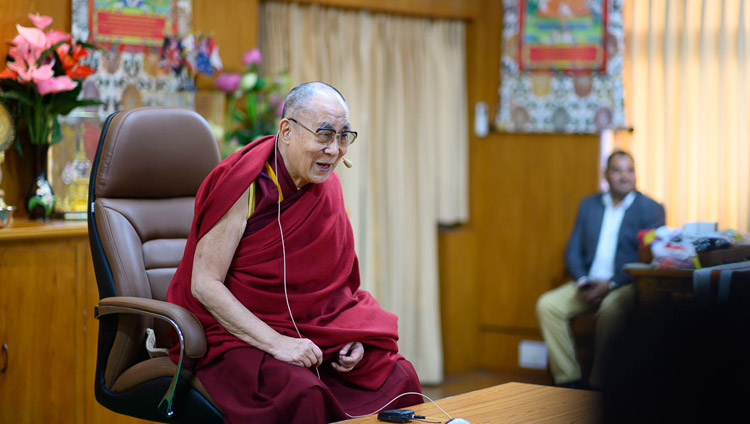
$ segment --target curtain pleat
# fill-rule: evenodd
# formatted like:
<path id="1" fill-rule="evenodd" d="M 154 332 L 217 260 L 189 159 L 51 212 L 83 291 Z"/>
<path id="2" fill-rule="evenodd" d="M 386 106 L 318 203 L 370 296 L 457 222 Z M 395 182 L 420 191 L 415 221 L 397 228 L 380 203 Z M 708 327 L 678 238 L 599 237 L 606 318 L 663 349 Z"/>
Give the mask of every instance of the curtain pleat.
<path id="1" fill-rule="evenodd" d="M 668 224 L 676 227 L 690 221 L 717 221 L 721 228 L 730 228 L 745 233 L 750 229 L 750 172 L 747 167 L 750 160 L 750 113 L 745 100 L 750 92 L 750 71 L 748 67 L 748 6 L 746 0 L 627 0 L 627 11 L 629 15 L 628 60 L 630 96 L 626 100 L 630 120 L 634 128 L 631 144 L 635 156 L 640 188 L 666 204 Z"/>
<path id="2" fill-rule="evenodd" d="M 293 85 L 306 81 L 318 80 L 330 83 L 343 93 L 349 103 L 352 126 L 361 133 L 347 155 L 355 164 L 353 169 L 338 168 L 359 254 L 363 288 L 373 293 L 384 308 L 399 315 L 400 350 L 415 366 L 423 383 L 436 383 L 442 380 L 442 353 L 437 256 L 437 228 L 439 223 L 460 223 L 468 220 L 468 142 L 464 22 L 423 19 L 290 3 L 262 2 L 260 16 L 260 44 L 266 71 L 288 70 Z"/>

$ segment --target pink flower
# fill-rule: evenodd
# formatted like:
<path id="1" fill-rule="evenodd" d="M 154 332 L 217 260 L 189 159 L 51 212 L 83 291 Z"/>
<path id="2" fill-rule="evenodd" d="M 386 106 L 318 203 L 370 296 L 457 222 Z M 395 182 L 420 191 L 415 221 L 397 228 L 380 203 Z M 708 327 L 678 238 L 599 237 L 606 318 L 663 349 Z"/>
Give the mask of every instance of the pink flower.
<path id="1" fill-rule="evenodd" d="M 254 48 L 249 50 L 243 55 L 242 60 L 245 65 L 248 66 L 252 64 L 260 64 L 262 61 L 262 57 L 259 48 Z"/>
<path id="2" fill-rule="evenodd" d="M 215 86 L 219 89 L 225 92 L 232 92 L 238 89 L 240 84 L 241 79 L 241 75 L 237 73 L 220 73 L 215 82 Z"/>
<path id="3" fill-rule="evenodd" d="M 77 83 L 67 76 L 62 76 L 58 77 L 50 78 L 37 84 L 37 89 L 40 94 L 43 95 L 71 90 L 76 87 Z"/>
<path id="4" fill-rule="evenodd" d="M 62 31 L 58 30 L 54 30 L 52 31 L 48 31 L 46 34 L 47 39 L 47 43 L 46 48 L 47 48 L 61 41 L 68 41 L 71 39 L 71 35 Z"/>
<path id="5" fill-rule="evenodd" d="M 29 44 L 33 47 L 39 49 L 44 49 L 48 47 L 47 42 L 47 38 L 44 32 L 37 28 L 32 28 L 24 27 L 18 24 L 17 23 L 16 27 L 20 36 L 24 41 L 24 42 Z M 13 41 L 14 44 L 18 46 L 20 44 L 17 36 Z"/>
<path id="6" fill-rule="evenodd" d="M 70 50 L 70 45 L 68 44 L 63 44 L 59 46 L 58 46 L 56 50 L 59 56 L 64 56 L 68 54 Z"/>
<path id="7" fill-rule="evenodd" d="M 22 60 L 22 58 L 28 54 L 24 52 L 24 48 L 25 47 L 25 50 L 28 50 L 28 45 L 24 45 L 24 47 L 22 47 L 21 48 L 13 46 L 8 48 L 8 55 L 16 61 Z"/>
<path id="8" fill-rule="evenodd" d="M 21 43 L 19 44 L 15 44 L 9 48 L 8 53 L 9 56 L 14 59 L 14 61 L 21 63 L 28 63 L 28 66 L 35 66 L 39 56 L 42 50 L 33 48 L 30 44 L 26 43 Z"/>
<path id="9" fill-rule="evenodd" d="M 19 82 L 30 82 L 32 81 L 37 84 L 48 80 L 53 77 L 54 73 L 52 68 L 54 63 L 47 64 L 37 68 L 35 63 L 29 65 L 28 69 L 23 62 L 9 62 L 7 68 L 17 73 Z"/>
<path id="10" fill-rule="evenodd" d="M 35 14 L 29 13 L 28 16 L 34 26 L 39 29 L 44 29 L 52 23 L 53 19 L 48 16 L 42 16 L 37 13 Z"/>
<path id="11" fill-rule="evenodd" d="M 32 79 L 33 82 L 37 84 L 48 81 L 50 79 L 54 76 L 53 66 L 54 62 L 41 66 L 35 69 L 30 70 Z"/>

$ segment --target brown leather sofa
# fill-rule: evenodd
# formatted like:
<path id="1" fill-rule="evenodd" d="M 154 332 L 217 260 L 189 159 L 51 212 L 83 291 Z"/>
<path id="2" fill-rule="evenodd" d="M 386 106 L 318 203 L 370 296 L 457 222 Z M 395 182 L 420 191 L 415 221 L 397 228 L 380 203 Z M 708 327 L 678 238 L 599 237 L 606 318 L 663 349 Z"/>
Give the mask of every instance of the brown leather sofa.
<path id="1" fill-rule="evenodd" d="M 90 242 L 100 298 L 95 312 L 99 322 L 98 347 L 95 388 L 97 401 L 115 412 L 152 421 L 171 422 L 222 423 L 223 416 L 199 381 L 191 372 L 191 364 L 206 352 L 206 338 L 200 323 L 189 311 L 165 301 L 168 286 L 181 259 L 193 217 L 194 197 L 202 181 L 220 160 L 218 147 L 207 123 L 196 112 L 172 108 L 140 108 L 112 114 L 104 125 L 92 171 L 89 193 L 88 221 Z M 182 370 L 176 379 L 178 367 L 168 356 L 151 357 L 145 346 L 147 328 L 153 328 L 156 334 L 156 347 L 167 348 L 172 337 L 181 340 Z"/>

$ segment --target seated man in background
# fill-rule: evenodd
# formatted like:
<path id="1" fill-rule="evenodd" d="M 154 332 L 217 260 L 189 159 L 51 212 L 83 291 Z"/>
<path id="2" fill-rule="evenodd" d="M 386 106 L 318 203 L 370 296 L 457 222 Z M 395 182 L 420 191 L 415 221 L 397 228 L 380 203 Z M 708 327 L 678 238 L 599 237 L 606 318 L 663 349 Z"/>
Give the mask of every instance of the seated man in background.
<path id="1" fill-rule="evenodd" d="M 601 387 L 603 366 L 601 354 L 624 319 L 635 299 L 635 292 L 631 279 L 623 270 L 624 264 L 638 261 L 638 245 L 637 234 L 640 230 L 660 227 L 665 224 L 665 211 L 661 205 L 635 190 L 635 175 L 633 158 L 629 153 L 617 150 L 610 155 L 607 162 L 606 175 L 609 191 L 584 198 L 580 204 L 573 231 L 568 242 L 565 256 L 567 271 L 574 280 L 541 295 L 537 303 L 537 314 L 549 353 L 550 368 L 554 378 L 555 384 L 575 388 L 583 388 L 580 366 L 576 359 L 570 321 L 573 317 L 588 311 L 597 310 L 596 339 L 596 354 L 589 382 L 592 387 Z"/>
<path id="2" fill-rule="evenodd" d="M 420 395 L 401 396 L 395 403 L 388 403 L 404 392 L 422 392 L 413 366 L 398 353 L 397 317 L 383 310 L 370 294 L 359 289 L 360 278 L 351 225 L 345 210 L 340 182 L 334 170 L 358 134 L 350 128 L 348 107 L 342 95 L 330 85 L 315 82 L 298 85 L 288 94 L 277 134 L 258 139 L 221 162 L 205 179 L 196 197 L 195 216 L 183 257 L 168 291 L 167 301 L 183 306 L 196 315 L 205 329 L 208 351 L 196 364 L 195 373 L 224 414 L 227 423 L 322 423 L 373 412 L 387 404 L 394 408 L 422 402 Z M 172 359 L 178 359 L 173 348 Z"/>

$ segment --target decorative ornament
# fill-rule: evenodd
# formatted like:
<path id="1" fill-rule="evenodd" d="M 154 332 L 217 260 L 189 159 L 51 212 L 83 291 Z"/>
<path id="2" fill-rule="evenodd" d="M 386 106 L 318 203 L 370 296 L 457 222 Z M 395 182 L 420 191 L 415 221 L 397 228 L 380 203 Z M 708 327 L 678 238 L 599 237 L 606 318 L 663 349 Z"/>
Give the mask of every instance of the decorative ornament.
<path id="1" fill-rule="evenodd" d="M 12 120 L 8 111 L 1 102 L 0 104 L 0 184 L 2 181 L 2 165 L 5 156 L 5 152 L 12 144 L 15 137 L 15 131 Z M 12 223 L 14 207 L 7 205 L 3 197 L 4 193 L 2 189 L 0 189 L 0 228 L 6 227 Z"/>

